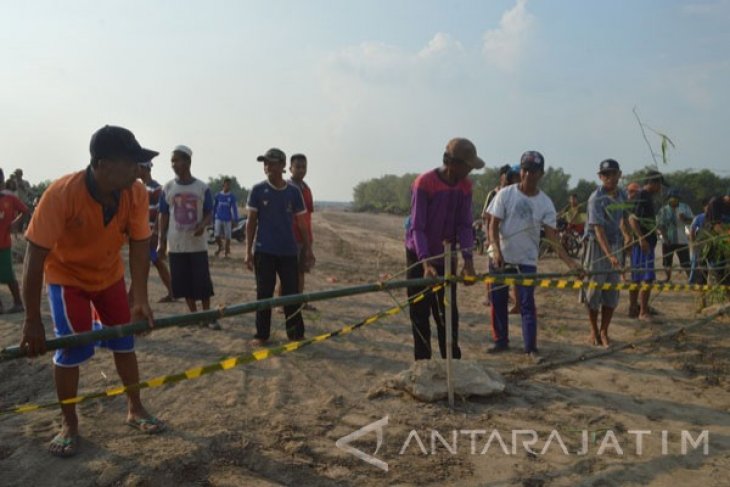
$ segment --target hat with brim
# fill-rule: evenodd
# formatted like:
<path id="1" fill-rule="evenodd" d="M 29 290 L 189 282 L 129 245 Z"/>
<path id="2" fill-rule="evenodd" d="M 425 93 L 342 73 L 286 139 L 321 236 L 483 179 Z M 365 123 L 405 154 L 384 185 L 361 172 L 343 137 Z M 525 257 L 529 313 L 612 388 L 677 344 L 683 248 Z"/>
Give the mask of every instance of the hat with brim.
<path id="1" fill-rule="evenodd" d="M 447 144 L 445 154 L 449 160 L 461 161 L 468 165 L 471 169 L 480 169 L 484 168 L 485 164 L 483 160 L 477 156 L 477 151 L 475 145 L 469 140 L 465 138 L 452 138 Z"/>
<path id="2" fill-rule="evenodd" d="M 544 158 L 540 152 L 536 151 L 527 151 L 522 154 L 520 161 L 520 168 L 530 171 L 538 170 L 544 172 Z"/>
<path id="3" fill-rule="evenodd" d="M 603 174 L 616 172 L 620 172 L 620 165 L 616 160 L 612 159 L 604 159 L 599 165 L 599 174 Z"/>
<path id="4" fill-rule="evenodd" d="M 286 157 L 285 153 L 281 150 L 277 148 L 271 148 L 263 155 L 257 156 L 257 161 L 264 162 L 277 162 L 286 163 Z"/>
<path id="5" fill-rule="evenodd" d="M 125 128 L 114 126 L 106 125 L 94 133 L 91 138 L 90 145 L 90 152 L 92 159 L 107 159 L 126 158 L 138 163 L 148 162 L 159 154 L 158 152 L 143 148 L 140 145 L 132 132 Z"/>

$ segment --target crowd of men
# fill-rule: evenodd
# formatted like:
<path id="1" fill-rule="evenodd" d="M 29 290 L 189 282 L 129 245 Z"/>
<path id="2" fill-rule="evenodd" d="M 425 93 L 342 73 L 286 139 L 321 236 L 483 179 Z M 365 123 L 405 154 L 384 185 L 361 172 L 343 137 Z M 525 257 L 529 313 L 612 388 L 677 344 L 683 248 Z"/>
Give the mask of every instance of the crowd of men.
<path id="1" fill-rule="evenodd" d="M 443 275 L 443 241 L 461 245 L 465 276 L 474 274 L 470 231 L 486 228 L 488 271 L 494 274 L 517 274 L 526 277 L 536 274 L 541 239 L 545 239 L 572 273 L 594 283 L 580 297 L 586 306 L 590 328 L 588 344 L 610 347 L 609 327 L 619 300 L 619 290 L 600 290 L 602 284 L 618 284 L 628 269 L 631 282 L 652 284 L 656 281 L 655 248 L 661 236 L 663 261 L 667 282 L 672 278 L 673 259 L 676 254 L 691 283 L 729 285 L 730 243 L 728 228 L 730 221 L 730 191 L 707 202 L 703 212 L 695 216 L 674 187 L 667 191 L 667 202 L 655 213 L 654 199 L 661 195 L 666 183 L 662 174 L 654 170 L 648 171 L 642 182 L 630 182 L 625 189 L 618 186 L 622 176 L 620 164 L 615 159 L 605 159 L 598 164 L 599 184 L 589 197 L 585 212 L 576 195 L 572 195 L 565 216 L 568 227 L 582 235 L 584 251 L 580 263 L 571 259 L 558 239 L 556 210 L 550 198 L 538 188 L 545 171 L 545 160 L 539 152 L 529 151 L 522 154 L 519 165 L 500 167 L 498 185 L 487 194 L 478 226 L 471 221 L 472 191 L 468 173 L 485 167 L 473 143 L 466 139 L 456 138 L 447 143 L 441 167 L 420 175 L 413 184 L 411 209 L 406 232 L 406 258 L 410 277 Z M 509 314 L 521 314 L 524 353 L 538 363 L 541 359 L 537 345 L 537 320 L 533 287 L 516 285 L 512 289 L 513 308 L 508 311 L 509 293 L 506 285 L 490 285 L 486 302 L 491 310 L 491 332 L 493 344 L 487 353 L 502 353 L 509 350 Z M 435 320 L 441 357 L 446 357 L 444 292 L 438 292 L 410 305 L 415 360 L 431 358 L 429 315 Z M 644 322 L 658 322 L 657 312 L 650 304 L 650 289 L 629 292 L 629 316 Z M 453 327 L 453 356 L 458 359 L 461 355 L 458 343 L 458 313 L 455 285 L 450 299 Z M 422 292 L 423 288 L 408 289 L 410 297 Z"/>
<path id="2" fill-rule="evenodd" d="M 215 220 L 219 249 L 230 255 L 230 222 L 237 220 L 236 202 L 230 193 L 230 180 L 214 199 L 207 185 L 191 174 L 193 150 L 182 144 L 172 149 L 170 160 L 176 177 L 162 186 L 151 177 L 152 161 L 160 153 L 142 148 L 130 130 L 106 125 L 93 134 L 90 143 L 90 164 L 83 170 L 59 178 L 48 187 L 36 207 L 25 236 L 27 243 L 21 301 L 10 258 L 9 227 L 29 212 L 18 198 L 4 191 L 0 195 L 0 237 L 7 237 L 0 247 L 0 281 L 8 283 L 17 303 L 11 311 L 26 311 L 20 346 L 30 357 L 46 352 L 45 328 L 41 318 L 41 293 L 46 284 L 55 337 L 62 337 L 141 320 L 155 326 L 147 292 L 150 261 L 155 265 L 168 292 L 161 302 L 184 299 L 190 311 L 209 309 L 214 290 L 209 269 L 206 229 Z M 252 188 L 247 204 L 246 267 L 256 273 L 257 299 L 272 297 L 277 276 L 284 296 L 302 292 L 300 276 L 314 265 L 311 224 L 312 194 L 303 180 L 306 175 L 307 157 L 297 153 L 291 159 L 292 181 L 283 180 L 287 156 L 274 147 L 258 158 L 263 164 L 266 179 Z M 95 344 L 56 350 L 53 359 L 56 390 L 59 402 L 77 396 L 80 366 L 94 355 Z M 112 351 L 118 374 L 125 386 L 140 382 L 133 335 L 107 340 L 98 344 Z M 79 441 L 75 404 L 62 404 L 62 428 L 47 446 L 51 455 L 69 457 L 77 454 Z M 143 408 L 138 390 L 129 390 L 126 424 L 148 435 L 163 432 L 166 424 Z M 286 306 L 286 332 L 291 341 L 304 339 L 304 323 L 299 306 Z M 271 310 L 257 311 L 254 344 L 263 346 L 269 340 Z M 126 289 L 121 249 L 126 244 L 129 248 L 130 289 Z M 221 329 L 217 321 L 207 324 L 214 329 Z"/>
<path id="3" fill-rule="evenodd" d="M 184 144 L 174 147 L 169 158 L 176 177 L 162 186 L 152 178 L 153 159 L 160 153 L 142 148 L 130 130 L 106 125 L 93 134 L 90 145 L 90 163 L 85 169 L 56 179 L 44 193 L 28 226 L 22 297 L 11 266 L 9 229 L 29 213 L 28 205 L 5 189 L 0 194 L 0 282 L 9 284 L 15 302 L 11 312 L 26 312 L 20 346 L 30 357 L 46 352 L 46 337 L 41 315 L 41 295 L 45 281 L 56 338 L 144 319 L 154 326 L 148 295 L 149 266 L 154 264 L 167 291 L 161 303 L 184 299 L 190 312 L 210 309 L 214 288 L 210 273 L 206 228 L 214 223 L 217 246 L 216 255 L 230 256 L 231 227 L 238 219 L 237 203 L 228 180 L 214 197 L 206 184 L 191 174 L 193 150 Z M 658 233 L 662 236 L 669 279 L 673 253 L 697 283 L 710 276 L 714 282 L 727 284 L 727 228 L 730 212 L 730 195 L 708 201 L 705 213 L 695 217 L 672 191 L 666 205 L 655 215 L 652 197 L 662 191 L 663 175 L 650 171 L 640 187 L 619 188 L 622 172 L 618 162 L 608 158 L 597 165 L 600 183 L 588 200 L 585 222 L 571 221 L 585 226 L 585 253 L 581 262 L 572 259 L 559 242 L 556 208 L 539 186 L 546 164 L 542 154 L 533 150 L 522 153 L 519 165 L 501 167 L 499 185 L 488 195 L 483 208 L 489 255 L 488 271 L 492 274 L 530 276 L 536 274 L 541 240 L 546 238 L 570 273 L 598 283 L 617 284 L 625 270 L 624 255 L 631 253 L 631 281 L 639 283 L 655 282 L 654 253 Z M 282 296 L 302 293 L 305 273 L 316 263 L 312 248 L 312 191 L 305 182 L 307 159 L 303 153 L 290 156 L 291 180 L 285 180 L 286 154 L 273 147 L 258 157 L 267 178 L 251 188 L 247 203 L 245 266 L 255 273 L 257 300 L 273 297 L 278 277 Z M 404 241 L 408 278 L 444 276 L 444 241 L 461 247 L 463 277 L 474 277 L 471 171 L 485 167 L 473 143 L 463 137 L 448 141 L 439 167 L 418 176 L 411 187 L 412 204 Z M 432 358 L 430 318 L 435 319 L 440 356 L 446 357 L 446 293 L 413 286 L 407 290 L 412 299 L 409 306 L 416 360 Z M 94 344 L 56 350 L 53 360 L 56 389 L 60 401 L 77 396 L 80 365 L 94 356 Z M 590 326 L 590 344 L 610 345 L 608 329 L 619 298 L 619 291 L 591 288 L 584 297 Z M 514 286 L 512 312 L 521 314 L 524 354 L 540 362 L 534 286 Z M 506 286 L 494 285 L 488 288 L 493 345 L 487 351 L 493 354 L 509 351 L 509 292 Z M 100 344 L 112 351 L 119 376 L 126 386 L 140 381 L 133 336 L 110 339 Z M 62 428 L 48 446 L 51 454 L 65 458 L 78 452 L 78 421 L 74 403 L 62 404 Z M 166 424 L 146 410 L 136 389 L 129 390 L 126 424 L 146 434 L 163 432 Z M 294 341 L 305 339 L 305 327 L 300 305 L 285 306 L 287 339 Z M 644 321 L 654 321 L 648 290 L 630 294 L 630 314 Z M 266 346 L 271 334 L 271 309 L 257 311 L 253 345 Z M 448 298 L 452 321 L 452 356 L 461 358 L 456 284 Z M 131 287 L 126 289 L 121 249 L 128 244 Z M 694 242 L 692 260 L 684 252 L 689 241 Z M 693 231 L 685 238 L 683 228 L 690 223 Z M 571 207 L 577 215 L 579 203 L 573 200 Z M 221 329 L 215 320 L 206 326 Z"/>

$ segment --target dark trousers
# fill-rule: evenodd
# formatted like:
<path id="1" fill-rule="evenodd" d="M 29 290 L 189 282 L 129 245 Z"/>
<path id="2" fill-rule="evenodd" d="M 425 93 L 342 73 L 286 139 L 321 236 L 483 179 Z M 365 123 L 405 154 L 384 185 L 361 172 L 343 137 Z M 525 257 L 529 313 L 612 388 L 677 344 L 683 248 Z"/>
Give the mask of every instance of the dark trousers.
<path id="1" fill-rule="evenodd" d="M 297 255 L 289 256 L 281 256 L 259 252 L 255 252 L 254 257 L 254 266 L 257 289 L 257 300 L 267 299 L 273 297 L 277 274 L 281 283 L 282 296 L 298 294 L 298 259 Z M 286 326 L 287 337 L 291 340 L 301 340 L 304 336 L 304 324 L 299 305 L 285 306 Z M 271 308 L 263 310 L 257 310 L 256 315 L 256 333 L 255 338 L 265 340 L 270 337 L 271 315 Z"/>
<path id="2" fill-rule="evenodd" d="M 434 293 L 427 293 L 424 299 L 409 304 L 409 310 L 414 340 L 414 354 L 415 360 L 430 359 L 432 355 L 431 340 L 430 317 L 432 315 L 436 323 L 438 340 L 441 357 L 446 359 L 446 334 L 445 323 L 444 288 Z M 461 351 L 458 345 L 458 329 L 459 317 L 457 305 L 457 297 L 456 286 L 454 283 L 451 287 L 450 300 L 450 305 L 452 321 L 452 355 L 454 359 L 461 359 Z M 408 269 L 407 274 L 407 279 L 418 279 L 424 276 L 423 266 L 419 264 L 415 265 L 419 260 L 414 252 L 406 248 L 406 257 Z M 428 288 L 418 287 L 408 287 L 407 291 L 409 299 Z M 440 275 L 444 276 L 441 270 Z"/>
<path id="3" fill-rule="evenodd" d="M 673 258 L 676 253 L 678 257 L 682 268 L 689 273 L 691 266 L 690 254 L 688 245 L 678 244 L 662 244 L 663 262 L 664 268 L 670 268 L 673 264 Z"/>

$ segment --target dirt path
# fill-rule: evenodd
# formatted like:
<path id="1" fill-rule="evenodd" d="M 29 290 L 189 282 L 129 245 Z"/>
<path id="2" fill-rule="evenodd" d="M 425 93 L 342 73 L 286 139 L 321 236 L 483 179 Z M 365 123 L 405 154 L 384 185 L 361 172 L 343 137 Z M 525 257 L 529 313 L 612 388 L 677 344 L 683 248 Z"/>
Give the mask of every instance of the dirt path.
<path id="1" fill-rule="evenodd" d="M 157 438 L 140 435 L 123 424 L 125 403 L 121 397 L 80 404 L 82 444 L 79 456 L 63 461 L 47 455 L 44 447 L 59 426 L 58 412 L 51 410 L 0 419 L 0 484 L 21 486 L 298 485 L 474 485 L 726 485 L 730 467 L 730 359 L 727 317 L 692 331 L 600 358 L 524 377 L 509 372 L 531 365 L 518 350 L 521 339 L 518 317 L 511 327 L 515 351 L 495 357 L 486 355 L 488 318 L 483 285 L 460 289 L 461 342 L 465 358 L 482 361 L 510 377 L 506 394 L 493 398 L 459 402 L 453 413 L 443 404 L 424 404 L 397 393 L 368 394 L 384 377 L 407 368 L 412 362 L 412 337 L 406 312 L 347 335 L 282 356 L 168 387 L 142 392 L 148 407 L 169 422 L 170 430 Z M 308 291 L 374 281 L 403 269 L 402 218 L 326 211 L 315 215 L 317 269 L 307 278 Z M 222 332 L 196 327 L 162 330 L 136 342 L 143 378 L 177 372 L 249 350 L 248 340 L 253 334 L 253 314 L 222 320 Z M 588 331 L 585 311 L 572 291 L 538 290 L 539 344 L 547 362 L 577 357 L 593 350 L 583 341 Z M 0 408 L 25 402 L 46 402 L 54 398 L 49 357 L 0 363 Z M 638 341 L 695 320 L 693 295 L 664 293 L 653 302 L 668 323 L 650 328 L 627 318 L 626 298 L 623 294 L 611 332 L 616 344 Z M 317 303 L 318 311 L 305 313 L 308 337 L 354 323 L 394 302 L 387 293 Z M 237 244 L 232 259 L 211 259 L 217 306 L 253 300 L 255 294 L 253 276 L 243 270 L 243 248 Z M 382 471 L 335 447 L 337 439 L 387 415 L 388 425 L 377 457 L 389 463 L 389 472 Z M 111 355 L 102 350 L 82 370 L 81 391 L 88 392 L 118 384 Z M 14 345 L 18 342 L 21 316 L 2 315 L 0 322 L 0 346 Z M 512 455 L 512 430 L 536 430 L 539 440 L 532 455 L 519 445 Z M 686 455 L 681 453 L 681 430 L 689 430 L 694 440 L 705 430 L 709 431 L 708 454 L 690 447 Z M 184 312 L 183 303 L 154 305 L 159 316 Z M 540 453 L 552 430 L 558 431 L 570 454 L 566 456 L 556 442 Z M 274 341 L 284 343 L 283 315 L 273 313 Z M 432 449 L 432 430 L 451 442 L 453 430 L 457 432 L 457 451 L 453 455 L 436 436 Z M 509 455 L 494 440 L 486 454 L 480 454 L 494 429 L 502 436 Z M 598 454 L 608 429 L 615 434 L 623 455 L 610 445 Z M 369 454 L 375 450 L 375 434 L 353 444 Z M 644 437 L 642 455 L 636 454 L 635 429 L 653 432 Z M 153 300 L 164 294 L 154 270 L 150 281 Z M 540 271 L 558 272 L 563 269 L 558 261 L 541 261 Z M 429 453 L 425 455 L 414 440 L 402 447 L 414 430 Z M 589 453 L 579 456 L 583 430 L 587 430 Z M 475 454 L 469 434 L 461 430 L 485 430 L 475 436 Z M 661 431 L 668 431 L 666 454 L 662 452 Z M 487 263 L 479 256 L 476 266 L 483 271 Z M 7 303 L 7 290 L 0 297 Z"/>

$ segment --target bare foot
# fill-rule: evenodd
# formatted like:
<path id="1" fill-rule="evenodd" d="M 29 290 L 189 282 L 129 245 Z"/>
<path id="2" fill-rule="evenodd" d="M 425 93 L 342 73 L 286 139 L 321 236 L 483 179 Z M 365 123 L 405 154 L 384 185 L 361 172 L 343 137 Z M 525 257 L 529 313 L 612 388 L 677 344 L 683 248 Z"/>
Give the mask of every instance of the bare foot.
<path id="1" fill-rule="evenodd" d="M 607 330 L 601 330 L 600 335 L 600 343 L 601 341 L 604 348 L 609 348 L 610 344 L 610 341 L 608 335 Z"/>
<path id="2" fill-rule="evenodd" d="M 591 333 L 587 339 L 587 343 L 592 346 L 597 346 L 601 345 L 601 338 L 597 337 L 595 333 Z"/>

